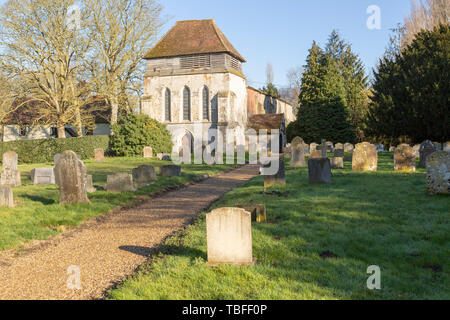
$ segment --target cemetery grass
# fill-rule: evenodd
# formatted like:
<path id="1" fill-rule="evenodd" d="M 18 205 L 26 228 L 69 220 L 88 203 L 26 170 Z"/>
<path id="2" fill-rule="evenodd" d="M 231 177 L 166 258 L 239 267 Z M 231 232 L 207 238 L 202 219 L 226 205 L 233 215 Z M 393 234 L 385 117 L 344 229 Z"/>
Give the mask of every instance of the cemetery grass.
<path id="1" fill-rule="evenodd" d="M 333 180 L 331 185 L 308 185 L 307 168 L 287 171 L 287 186 L 271 187 L 264 193 L 262 177 L 258 177 L 229 193 L 211 208 L 230 206 L 241 203 L 265 203 L 267 210 L 268 222 L 263 224 L 252 223 L 254 265 L 249 267 L 223 266 L 213 268 L 207 266 L 205 213 L 201 214 L 192 225 L 167 240 L 156 254 L 133 275 L 108 292 L 106 299 L 159 299 L 242 300 L 365 299 L 450 299 L 449 226 L 448 211 L 450 198 L 445 196 L 427 196 L 426 191 L 425 169 L 420 169 L 413 174 L 393 172 L 392 154 L 381 154 L 377 173 L 352 173 L 350 162 L 345 162 L 345 170 L 333 170 Z M 381 290 L 367 290 L 367 267 L 377 264 L 381 269 Z"/>
<path id="2" fill-rule="evenodd" d="M 131 204 L 135 201 L 152 193 L 170 186 L 180 185 L 190 181 L 195 181 L 198 175 L 211 174 L 216 174 L 230 167 L 226 165 L 209 166 L 205 165 L 182 165 L 182 177 L 158 177 L 158 181 L 150 186 L 141 188 L 134 192 L 113 193 L 100 190 L 98 186 L 105 186 L 107 175 L 122 172 L 131 173 L 132 169 L 144 164 L 153 165 L 159 174 L 158 167 L 172 163 L 165 161 L 153 160 L 135 157 L 131 158 L 105 158 L 105 163 L 97 163 L 93 160 L 84 160 L 88 173 L 93 175 L 93 185 L 98 188 L 98 192 L 87 194 L 91 204 L 65 205 L 59 205 L 59 193 L 57 185 L 43 185 L 33 186 L 30 177 L 30 170 L 39 167 L 51 167 L 54 163 L 27 165 L 18 166 L 21 172 L 22 186 L 13 188 L 15 208 L 0 208 L 0 250 L 16 249 L 20 252 L 21 248 L 32 240 L 44 240 L 70 228 L 77 226 L 86 219 L 110 213 L 117 207 Z"/>

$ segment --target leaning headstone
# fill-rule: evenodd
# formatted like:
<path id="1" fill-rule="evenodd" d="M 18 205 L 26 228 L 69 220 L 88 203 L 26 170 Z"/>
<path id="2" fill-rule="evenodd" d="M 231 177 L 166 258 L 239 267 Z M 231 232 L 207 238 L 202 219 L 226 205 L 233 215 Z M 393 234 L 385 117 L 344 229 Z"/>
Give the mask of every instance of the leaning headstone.
<path id="1" fill-rule="evenodd" d="M 300 168 L 298 167 L 305 168 L 307 165 L 305 159 L 304 146 L 301 144 L 297 145 L 294 145 L 290 148 L 292 148 L 291 153 L 291 160 L 290 164 L 291 168 Z"/>
<path id="2" fill-rule="evenodd" d="M 427 157 L 437 151 L 435 144 L 429 140 L 425 140 L 427 141 L 422 142 L 419 150 L 420 156 L 419 167 L 421 168 L 425 168 L 426 166 L 426 161 Z"/>
<path id="3" fill-rule="evenodd" d="M 1 185 L 0 188 L 0 207 L 14 207 L 13 192 L 12 187 L 10 186 Z"/>
<path id="4" fill-rule="evenodd" d="M 88 193 L 92 193 L 97 191 L 95 187 L 93 185 L 93 179 L 92 175 L 87 175 L 86 180 L 86 189 Z"/>
<path id="5" fill-rule="evenodd" d="M 426 162 L 427 174 L 427 190 L 430 195 L 439 194 L 450 194 L 450 154 L 445 151 L 436 151 L 428 157 Z"/>
<path id="6" fill-rule="evenodd" d="M 55 178 L 59 186 L 60 200 L 60 204 L 89 203 L 86 187 L 87 171 L 84 164 L 73 151 L 64 151 L 61 155 L 56 163 L 54 168 Z"/>
<path id="7" fill-rule="evenodd" d="M 241 208 L 251 213 L 251 218 L 253 222 L 261 223 L 266 222 L 266 208 L 264 204 L 237 204 L 236 206 L 237 208 Z"/>
<path id="8" fill-rule="evenodd" d="M 163 176 L 171 177 L 172 176 L 181 176 L 181 167 L 176 165 L 166 165 L 168 166 L 164 166 L 160 167 L 160 175 Z"/>
<path id="9" fill-rule="evenodd" d="M 238 265 L 249 265 L 253 263 L 252 252 L 252 239 L 251 214 L 245 210 L 240 208 L 220 208 L 212 211 L 206 215 L 207 243 L 207 257 L 209 265 L 214 266 L 223 264 Z"/>
<path id="10" fill-rule="evenodd" d="M 450 141 L 448 141 L 444 143 L 443 146 L 443 151 L 450 152 Z"/>
<path id="11" fill-rule="evenodd" d="M 332 178 L 330 159 L 328 158 L 322 158 L 318 159 L 309 159 L 308 164 L 309 184 L 316 184 L 331 183 L 331 176 Z"/>
<path id="12" fill-rule="evenodd" d="M 348 153 L 352 153 L 354 150 L 354 145 L 350 143 L 345 143 L 344 146 L 344 151 Z"/>
<path id="13" fill-rule="evenodd" d="M 171 159 L 169 154 L 168 154 L 161 153 L 157 154 L 157 159 L 160 160 L 166 161 L 170 161 Z"/>
<path id="14" fill-rule="evenodd" d="M 100 148 L 96 149 L 94 151 L 95 158 L 95 161 L 100 163 L 104 162 L 104 150 Z"/>
<path id="15" fill-rule="evenodd" d="M 136 189 L 135 184 L 134 184 L 132 175 L 127 173 L 115 173 L 117 174 L 107 176 L 107 181 L 106 190 L 109 192 L 119 192 L 136 191 Z"/>
<path id="16" fill-rule="evenodd" d="M 344 149 L 339 149 L 335 148 L 334 151 L 334 157 L 344 157 Z"/>
<path id="17" fill-rule="evenodd" d="M 344 167 L 344 158 L 342 157 L 334 157 L 330 159 L 331 168 L 334 169 L 343 169 Z"/>
<path id="18" fill-rule="evenodd" d="M 264 176 L 264 188 L 267 188 L 274 185 L 285 185 L 286 183 L 285 168 L 285 164 L 283 159 L 279 158 L 279 162 L 278 171 L 275 175 L 271 175 L 269 171 L 271 167 L 272 163 L 263 164 L 262 169 L 262 173 Z M 273 160 L 276 161 L 278 160 Z"/>
<path id="19" fill-rule="evenodd" d="M 153 156 L 153 151 L 151 147 L 148 146 L 143 148 L 143 154 L 144 158 L 152 158 Z"/>
<path id="20" fill-rule="evenodd" d="M 378 157 L 378 152 L 375 146 L 367 142 L 362 142 L 364 143 L 357 144 L 355 149 L 353 153 L 352 164 L 352 171 L 377 171 Z"/>
<path id="21" fill-rule="evenodd" d="M 12 151 L 10 151 L 3 154 L 2 170 L 0 177 L 0 184 L 14 187 L 21 186 L 21 177 L 20 172 L 18 168 L 18 154 Z"/>
<path id="22" fill-rule="evenodd" d="M 32 170 L 30 174 L 32 180 L 34 185 L 42 185 L 55 184 L 55 178 L 54 169 L 55 168 L 52 167 L 48 168 L 37 168 Z"/>
<path id="23" fill-rule="evenodd" d="M 416 171 L 415 164 L 416 160 L 416 156 L 414 151 L 412 147 L 407 144 L 402 144 L 397 147 L 397 148 L 394 155 L 394 170 L 397 171 L 414 172 Z"/>
<path id="24" fill-rule="evenodd" d="M 156 172 L 153 166 L 147 165 L 142 165 L 132 170 L 133 181 L 139 186 L 147 185 L 157 180 Z"/>

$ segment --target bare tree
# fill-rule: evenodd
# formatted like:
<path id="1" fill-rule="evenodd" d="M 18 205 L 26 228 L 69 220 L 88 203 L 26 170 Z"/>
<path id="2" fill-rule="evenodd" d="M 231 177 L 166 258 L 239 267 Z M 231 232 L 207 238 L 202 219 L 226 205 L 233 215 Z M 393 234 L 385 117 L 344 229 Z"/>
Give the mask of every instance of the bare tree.
<path id="1" fill-rule="evenodd" d="M 404 26 L 401 30 L 401 47 L 403 48 L 411 43 L 414 39 L 416 34 L 423 30 L 430 30 L 441 23 L 448 23 L 450 15 L 450 0 L 417 0 L 412 2 L 412 12 L 405 19 Z"/>
<path id="2" fill-rule="evenodd" d="M 120 107 L 131 109 L 132 100 L 139 99 L 142 93 L 142 79 L 145 71 L 142 58 L 145 53 L 157 39 L 158 31 L 162 23 L 160 17 L 161 7 L 155 0 L 83 0 L 86 9 L 91 13 L 89 19 L 90 37 L 95 44 L 86 59 L 94 88 L 98 95 L 104 98 L 111 107 L 111 124 L 117 123 Z"/>
<path id="3" fill-rule="evenodd" d="M 25 97 L 31 101 L 39 101 L 39 109 L 40 119 L 35 119 L 48 124 L 56 125 L 59 138 L 65 138 L 65 124 L 75 124 L 79 135 L 81 135 L 81 116 L 80 107 L 86 94 L 86 86 L 79 86 L 78 72 L 81 67 L 81 56 L 88 50 L 88 43 L 83 35 L 82 17 L 85 12 L 74 6 L 75 0 L 9 0 L 1 9 L 0 13 L 1 41 L 0 46 L 2 53 L 0 57 L 3 70 L 22 83 L 23 92 L 19 91 L 14 92 L 18 96 Z M 74 20 L 74 9 L 79 16 Z"/>

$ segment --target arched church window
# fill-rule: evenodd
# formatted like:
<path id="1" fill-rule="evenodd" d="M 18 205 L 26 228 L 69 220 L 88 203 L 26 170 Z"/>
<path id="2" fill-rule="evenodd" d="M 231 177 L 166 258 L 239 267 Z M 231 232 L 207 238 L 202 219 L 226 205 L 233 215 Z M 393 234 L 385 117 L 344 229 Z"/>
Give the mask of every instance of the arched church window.
<path id="1" fill-rule="evenodd" d="M 209 120 L 209 90 L 207 86 L 206 85 L 203 89 L 203 119 L 205 120 Z"/>
<path id="2" fill-rule="evenodd" d="M 167 121 L 171 121 L 171 93 L 169 89 L 166 89 L 165 94 L 165 120 Z"/>
<path id="3" fill-rule="evenodd" d="M 191 100 L 190 89 L 187 87 L 185 87 L 183 91 L 183 120 L 188 121 L 192 120 L 191 119 Z"/>

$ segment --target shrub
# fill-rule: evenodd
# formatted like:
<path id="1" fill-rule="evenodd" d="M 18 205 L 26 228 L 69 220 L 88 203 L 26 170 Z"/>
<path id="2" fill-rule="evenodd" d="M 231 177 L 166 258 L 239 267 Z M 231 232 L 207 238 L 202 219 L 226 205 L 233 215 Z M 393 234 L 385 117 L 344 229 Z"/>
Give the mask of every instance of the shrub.
<path id="1" fill-rule="evenodd" d="M 110 149 L 112 154 L 116 156 L 129 156 L 142 155 L 144 146 L 148 146 L 152 147 L 154 153 L 170 153 L 172 150 L 172 138 L 171 134 L 164 125 L 146 115 L 129 114 L 120 120 L 118 124 L 112 126 L 113 135 L 111 139 Z"/>
<path id="2" fill-rule="evenodd" d="M 71 150 L 80 155 L 82 159 L 94 158 L 94 149 L 99 148 L 106 150 L 108 149 L 109 140 L 109 136 L 84 136 L 84 137 L 57 139 L 52 138 L 48 139 L 30 140 L 22 140 L 6 142 L 0 142 L 0 155 L 9 151 L 15 151 L 18 155 L 18 160 L 21 164 L 44 163 L 53 162 L 54 155 L 67 150 Z"/>

